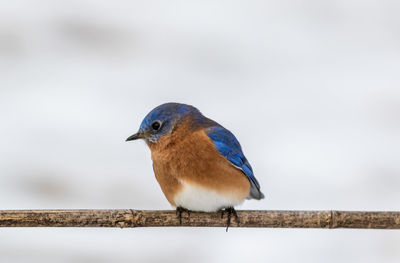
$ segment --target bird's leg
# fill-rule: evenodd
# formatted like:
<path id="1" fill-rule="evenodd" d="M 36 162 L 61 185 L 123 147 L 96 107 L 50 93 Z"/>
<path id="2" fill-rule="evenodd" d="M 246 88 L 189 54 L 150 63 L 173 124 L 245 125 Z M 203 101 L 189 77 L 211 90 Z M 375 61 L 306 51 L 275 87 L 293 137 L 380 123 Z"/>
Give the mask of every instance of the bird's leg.
<path id="1" fill-rule="evenodd" d="M 180 206 L 179 205 L 176 209 L 176 214 L 178 217 L 180 225 L 182 225 L 182 213 L 185 212 L 188 214 L 188 220 L 190 217 L 190 210 L 187 209 Z"/>
<path id="2" fill-rule="evenodd" d="M 240 221 L 235 209 L 233 207 L 229 207 L 222 210 L 221 211 L 221 220 L 223 217 L 225 212 L 229 213 L 228 214 L 227 223 L 226 232 L 227 232 L 229 228 L 231 223 L 231 219 L 232 215 L 234 216 L 237 223 L 238 224 L 240 224 Z"/>

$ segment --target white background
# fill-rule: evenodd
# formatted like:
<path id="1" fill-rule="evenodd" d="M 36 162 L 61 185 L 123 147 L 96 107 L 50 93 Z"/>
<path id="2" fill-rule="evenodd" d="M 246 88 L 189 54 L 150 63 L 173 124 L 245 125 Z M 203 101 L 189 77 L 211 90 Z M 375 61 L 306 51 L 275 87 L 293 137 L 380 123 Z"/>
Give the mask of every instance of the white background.
<path id="1" fill-rule="evenodd" d="M 0 3 L 0 209 L 85 208 L 171 209 L 153 175 L 149 151 L 143 142 L 125 143 L 125 139 L 137 130 L 142 119 L 154 106 L 171 101 L 191 104 L 232 131 L 240 141 L 266 196 L 262 201 L 247 201 L 238 209 L 281 209 L 400 210 L 400 5 L 398 1 L 383 0 L 371 1 L 139 1 L 15 1 Z M 0 262 L 7 262 L 243 262 L 400 262 L 400 231 L 364 230 L 232 229 L 227 233 L 221 228 L 65 229 L 4 229 L 0 230 Z"/>

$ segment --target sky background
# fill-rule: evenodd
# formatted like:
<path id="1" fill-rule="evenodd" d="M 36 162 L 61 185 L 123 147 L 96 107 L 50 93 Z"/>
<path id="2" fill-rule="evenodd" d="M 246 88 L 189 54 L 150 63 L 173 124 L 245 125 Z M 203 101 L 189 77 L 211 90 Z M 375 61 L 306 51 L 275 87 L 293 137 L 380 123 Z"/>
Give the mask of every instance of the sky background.
<path id="1" fill-rule="evenodd" d="M 266 197 L 263 201 L 247 201 L 237 209 L 362 210 L 400 210 L 400 2 L 387 0 L 365 1 L 346 0 L 330 1 L 305 0 L 301 1 L 74 1 L 40 1 L 16 0 L 0 3 L 0 209 L 101 208 L 171 209 L 153 175 L 149 151 L 144 142 L 125 142 L 126 138 L 136 132 L 144 116 L 157 105 L 171 101 L 191 104 L 233 132 L 239 140 Z M 130 262 L 392 262 L 400 262 L 400 231 L 376 230 L 251 229 L 200 228 L 86 229 L 38 228 L 34 229 L 2 228 L 0 232 L 0 261 L 9 263 L 30 262 L 75 262 L 79 263 Z"/>

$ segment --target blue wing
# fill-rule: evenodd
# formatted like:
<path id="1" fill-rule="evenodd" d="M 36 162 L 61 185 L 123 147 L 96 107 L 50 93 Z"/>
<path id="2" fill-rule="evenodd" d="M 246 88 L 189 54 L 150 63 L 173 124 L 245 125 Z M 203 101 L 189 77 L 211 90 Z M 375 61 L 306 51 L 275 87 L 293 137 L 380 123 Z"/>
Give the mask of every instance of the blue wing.
<path id="1" fill-rule="evenodd" d="M 243 172 L 248 178 L 251 184 L 250 193 L 249 197 L 257 199 L 261 199 L 265 196 L 261 193 L 259 184 L 253 173 L 252 167 L 246 158 L 243 153 L 240 145 L 238 141 L 234 135 L 230 131 L 226 129 L 221 126 L 214 126 L 206 129 L 205 131 L 208 136 L 213 142 L 215 146 L 219 153 L 229 160 L 232 164 Z"/>

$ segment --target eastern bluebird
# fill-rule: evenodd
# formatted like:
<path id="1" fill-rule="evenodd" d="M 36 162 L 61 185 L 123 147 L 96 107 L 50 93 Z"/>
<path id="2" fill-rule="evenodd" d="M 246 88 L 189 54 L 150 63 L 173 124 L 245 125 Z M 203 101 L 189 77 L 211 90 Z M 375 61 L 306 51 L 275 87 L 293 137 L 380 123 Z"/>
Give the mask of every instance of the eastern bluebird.
<path id="1" fill-rule="evenodd" d="M 164 194 L 172 206 L 176 207 L 180 217 L 182 212 L 187 210 L 210 212 L 224 209 L 228 210 L 229 226 L 231 213 L 237 216 L 233 207 L 241 203 L 246 199 L 261 199 L 265 197 L 260 190 L 260 186 L 253 173 L 252 167 L 244 155 L 236 137 L 229 131 L 216 122 L 202 115 L 201 111 L 190 105 L 175 103 L 166 103 L 155 108 L 144 118 L 137 133 L 129 137 L 127 141 L 139 139 L 144 139 L 151 151 L 151 155 L 155 176 Z"/>

